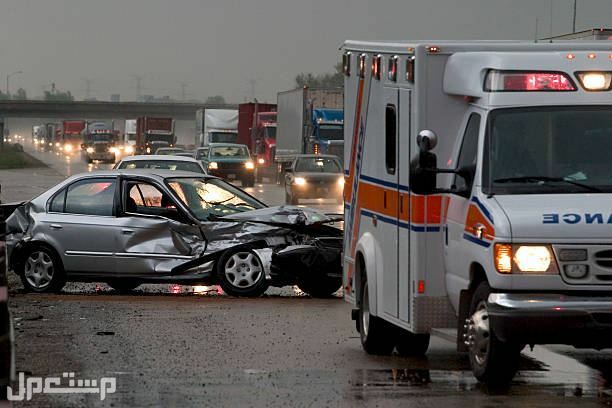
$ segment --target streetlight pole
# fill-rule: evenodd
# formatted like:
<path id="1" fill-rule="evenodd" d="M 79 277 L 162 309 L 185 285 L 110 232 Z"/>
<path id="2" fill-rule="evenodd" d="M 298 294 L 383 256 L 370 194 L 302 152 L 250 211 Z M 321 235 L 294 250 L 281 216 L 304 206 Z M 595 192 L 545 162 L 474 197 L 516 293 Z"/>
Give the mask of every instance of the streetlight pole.
<path id="1" fill-rule="evenodd" d="M 9 91 L 9 80 L 11 76 L 18 74 L 22 74 L 24 72 L 20 71 L 16 71 L 16 72 L 11 73 L 6 76 L 6 94 L 8 98 L 10 94 Z"/>

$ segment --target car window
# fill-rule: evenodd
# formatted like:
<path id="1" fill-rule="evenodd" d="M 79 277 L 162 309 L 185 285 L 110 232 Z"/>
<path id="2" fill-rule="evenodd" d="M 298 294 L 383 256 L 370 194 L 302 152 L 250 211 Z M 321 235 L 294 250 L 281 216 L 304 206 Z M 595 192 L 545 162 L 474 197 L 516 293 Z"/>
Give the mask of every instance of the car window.
<path id="1" fill-rule="evenodd" d="M 148 184 L 141 183 L 132 185 L 129 191 L 129 195 L 135 202 L 137 206 L 152 207 L 162 207 L 162 203 L 163 193 L 158 189 L 152 185 Z"/>
<path id="2" fill-rule="evenodd" d="M 317 158 L 313 157 L 311 158 L 303 158 L 297 159 L 295 170 L 297 172 L 312 172 L 333 173 L 337 173 L 341 172 L 341 168 L 337 160 L 330 158 Z"/>
<path id="3" fill-rule="evenodd" d="M 66 189 L 62 189 L 59 193 L 58 192 L 52 200 L 49 207 L 49 211 L 54 212 L 63 212 L 64 210 L 64 206 L 66 193 Z"/>
<path id="4" fill-rule="evenodd" d="M 211 148 L 211 157 L 216 158 L 233 158 L 248 157 L 248 152 L 245 146 L 221 146 L 219 147 L 215 147 Z"/>
<path id="5" fill-rule="evenodd" d="M 90 179 L 77 182 L 68 187 L 65 199 L 64 213 L 68 213 L 89 215 L 112 216 L 113 211 L 116 182 L 114 179 Z M 52 206 L 57 209 L 60 204 L 56 204 L 54 199 Z"/>
<path id="6" fill-rule="evenodd" d="M 197 160 L 201 160 L 205 158 L 208 154 L 208 149 L 201 149 L 196 152 L 196 157 L 195 157 Z"/>

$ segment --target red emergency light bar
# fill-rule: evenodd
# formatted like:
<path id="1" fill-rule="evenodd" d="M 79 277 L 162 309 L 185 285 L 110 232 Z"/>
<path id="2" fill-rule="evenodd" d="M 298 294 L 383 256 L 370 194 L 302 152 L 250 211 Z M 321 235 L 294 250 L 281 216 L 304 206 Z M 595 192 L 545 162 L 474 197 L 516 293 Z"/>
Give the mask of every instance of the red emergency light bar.
<path id="1" fill-rule="evenodd" d="M 528 71 L 509 71 L 489 70 L 485 79 L 484 90 L 488 92 L 571 92 L 577 90 L 576 86 L 572 80 L 566 73 L 560 72 L 552 72 L 538 71 L 534 72 Z"/>

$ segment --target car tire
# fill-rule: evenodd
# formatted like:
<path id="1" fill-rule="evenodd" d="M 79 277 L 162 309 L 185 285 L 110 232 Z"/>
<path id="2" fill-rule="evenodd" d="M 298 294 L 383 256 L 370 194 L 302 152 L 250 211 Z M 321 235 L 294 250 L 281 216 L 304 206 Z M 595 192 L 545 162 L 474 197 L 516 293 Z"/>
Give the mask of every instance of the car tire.
<path id="1" fill-rule="evenodd" d="M 136 289 L 137 287 L 141 285 L 141 282 L 129 279 L 119 279 L 115 280 L 111 280 L 106 283 L 114 290 L 120 293 L 129 293 Z"/>
<path id="2" fill-rule="evenodd" d="M 217 281 L 225 293 L 231 296 L 242 297 L 259 297 L 268 289 L 268 283 L 265 274 L 265 270 L 259 256 L 253 252 L 250 248 L 240 248 L 235 250 L 230 249 L 223 254 L 216 263 L 216 269 Z"/>
<path id="3" fill-rule="evenodd" d="M 25 248 L 18 266 L 18 273 L 27 292 L 48 293 L 59 292 L 64 286 L 66 282 L 65 273 L 60 259 L 54 250 L 44 245 L 35 244 Z"/>
<path id="4" fill-rule="evenodd" d="M 430 340 L 430 334 L 415 334 L 409 331 L 399 328 L 398 327 L 398 332 L 396 346 L 397 351 L 399 355 L 407 357 L 420 357 L 425 355 L 428 349 Z"/>
<path id="5" fill-rule="evenodd" d="M 379 355 L 390 355 L 395 347 L 395 327 L 378 317 L 371 315 L 369 309 L 369 292 L 367 280 L 364 279 L 361 292 L 358 317 L 361 343 L 363 348 L 368 354 Z"/>
<path id="6" fill-rule="evenodd" d="M 254 176 L 250 176 L 252 177 L 249 177 L 242 179 L 242 186 L 245 187 L 253 187 L 255 183 Z"/>
<path id="7" fill-rule="evenodd" d="M 504 386 L 511 382 L 517 371 L 522 348 L 518 345 L 502 341 L 498 339 L 490 326 L 487 308 L 487 302 L 491 289 L 487 282 L 482 282 L 477 288 L 472 297 L 467 325 L 467 338 L 471 343 L 468 347 L 469 360 L 474 376 L 481 382 L 493 386 Z"/>
<path id="8" fill-rule="evenodd" d="M 305 279 L 297 283 L 297 285 L 302 291 L 314 298 L 329 298 L 342 287 L 342 278 L 336 278 L 325 276 L 317 276 L 310 279 Z"/>

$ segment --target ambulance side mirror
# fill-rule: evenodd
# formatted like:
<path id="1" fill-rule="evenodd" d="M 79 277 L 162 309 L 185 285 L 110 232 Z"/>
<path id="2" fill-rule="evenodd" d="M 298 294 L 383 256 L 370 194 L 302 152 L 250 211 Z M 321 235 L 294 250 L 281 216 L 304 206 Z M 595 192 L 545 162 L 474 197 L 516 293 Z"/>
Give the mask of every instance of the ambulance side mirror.
<path id="1" fill-rule="evenodd" d="M 428 130 L 421 130 L 417 136 L 417 144 L 421 152 L 428 152 L 434 149 L 437 145 L 437 136 L 434 131 Z"/>

